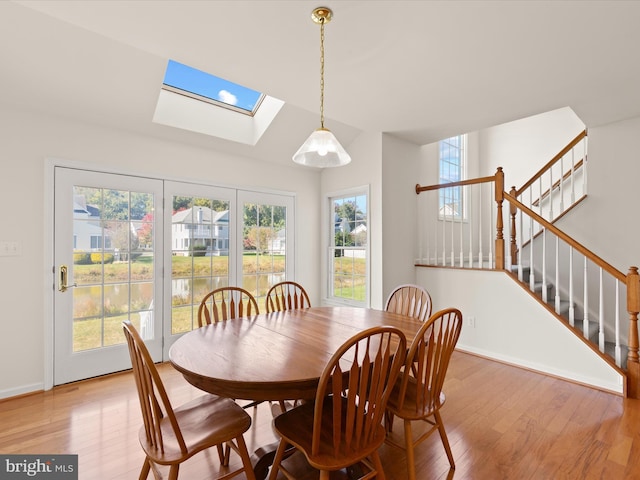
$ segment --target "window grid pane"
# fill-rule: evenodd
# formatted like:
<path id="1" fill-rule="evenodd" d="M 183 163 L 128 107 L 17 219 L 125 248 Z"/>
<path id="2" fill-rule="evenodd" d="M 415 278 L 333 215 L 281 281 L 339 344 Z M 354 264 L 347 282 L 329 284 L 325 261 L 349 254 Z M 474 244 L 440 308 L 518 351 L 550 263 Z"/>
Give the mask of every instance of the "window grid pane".
<path id="1" fill-rule="evenodd" d="M 329 297 L 339 301 L 365 305 L 367 298 L 367 286 L 368 282 L 367 261 L 368 250 L 367 241 L 367 230 L 368 218 L 366 194 L 358 194 L 330 198 L 332 215 L 330 228 L 332 233 L 330 241 L 329 264 Z"/>
<path id="2" fill-rule="evenodd" d="M 204 295 L 213 289 L 228 285 L 229 265 L 228 239 L 229 235 L 229 201 L 214 198 L 174 196 L 172 200 L 172 277 L 171 282 L 172 294 L 171 332 L 176 334 L 188 331 L 197 326 L 197 311 L 200 300 Z"/>
<path id="3" fill-rule="evenodd" d="M 464 147 L 465 139 L 463 134 L 440 141 L 439 146 L 439 182 L 444 183 L 457 182 L 464 179 L 464 163 L 465 154 Z M 462 219 L 465 217 L 463 195 L 463 189 L 461 186 L 439 189 L 439 218 Z"/>

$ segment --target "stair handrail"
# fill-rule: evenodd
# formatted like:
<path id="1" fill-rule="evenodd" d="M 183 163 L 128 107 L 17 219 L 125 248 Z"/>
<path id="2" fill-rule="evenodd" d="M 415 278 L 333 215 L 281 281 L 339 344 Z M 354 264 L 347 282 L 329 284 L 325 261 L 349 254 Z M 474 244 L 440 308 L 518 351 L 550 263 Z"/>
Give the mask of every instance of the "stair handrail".
<path id="1" fill-rule="evenodd" d="M 420 184 L 416 184 L 415 188 L 416 194 L 420 194 L 421 192 L 446 188 L 484 183 L 488 183 L 496 180 L 496 176 L 495 175 L 491 176 L 481 177 L 453 182 L 452 182 L 422 186 Z"/>
<path id="2" fill-rule="evenodd" d="M 545 228 L 563 240 L 586 257 L 622 282 L 626 283 L 627 276 L 587 248 L 548 221 L 519 201 L 512 194 L 505 191 L 502 195 L 509 201 L 511 205 L 521 210 L 531 217 Z"/>
<path id="3" fill-rule="evenodd" d="M 516 190 L 516 196 L 520 195 L 529 187 L 533 184 L 550 168 L 565 155 L 573 149 L 583 138 L 587 137 L 587 130 L 585 129 L 580 133 L 566 146 L 548 162 L 533 175 L 523 186 Z"/>

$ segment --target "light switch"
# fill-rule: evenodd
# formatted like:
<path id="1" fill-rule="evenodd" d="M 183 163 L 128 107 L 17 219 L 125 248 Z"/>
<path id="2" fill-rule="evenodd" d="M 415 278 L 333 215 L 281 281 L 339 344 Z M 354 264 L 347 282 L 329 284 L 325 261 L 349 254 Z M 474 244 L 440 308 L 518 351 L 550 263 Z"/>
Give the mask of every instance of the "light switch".
<path id="1" fill-rule="evenodd" d="M 2 241 L 0 244 L 0 256 L 21 256 L 22 252 L 21 242 L 11 241 Z"/>

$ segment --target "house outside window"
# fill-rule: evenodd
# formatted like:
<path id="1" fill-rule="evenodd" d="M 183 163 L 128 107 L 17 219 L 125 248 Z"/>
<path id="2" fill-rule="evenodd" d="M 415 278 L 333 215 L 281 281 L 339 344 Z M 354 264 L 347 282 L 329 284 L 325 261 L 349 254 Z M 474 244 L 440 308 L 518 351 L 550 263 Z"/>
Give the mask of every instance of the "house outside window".
<path id="1" fill-rule="evenodd" d="M 368 261 L 369 257 L 368 226 L 368 192 L 366 187 L 355 191 L 339 194 L 329 197 L 330 208 L 329 228 L 330 234 L 328 262 L 328 296 L 330 300 L 341 303 L 363 306 L 367 306 L 367 301 L 369 286 L 369 274 Z"/>
<path id="2" fill-rule="evenodd" d="M 439 141 L 439 183 L 447 183 L 460 181 L 466 179 L 466 148 L 467 138 L 465 134 L 452 137 Z M 463 187 L 457 186 L 439 190 L 439 219 L 457 219 L 461 220 L 466 218 L 464 192 Z"/>

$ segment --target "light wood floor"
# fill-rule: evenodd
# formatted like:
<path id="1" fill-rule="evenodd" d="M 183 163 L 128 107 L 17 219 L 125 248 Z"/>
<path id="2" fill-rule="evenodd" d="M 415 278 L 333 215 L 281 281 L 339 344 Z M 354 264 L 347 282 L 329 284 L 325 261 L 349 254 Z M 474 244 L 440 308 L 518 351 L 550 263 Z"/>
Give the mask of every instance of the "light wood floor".
<path id="1" fill-rule="evenodd" d="M 442 411 L 456 463 L 456 470 L 451 472 L 437 433 L 432 435 L 416 452 L 418 478 L 425 480 L 446 479 L 517 480 L 640 479 L 640 401 L 628 399 L 455 351 L 445 385 L 447 401 Z M 136 435 L 142 421 L 134 382 L 130 373 L 123 373 L 54 388 L 49 392 L 0 401 L 0 454 L 79 454 L 79 479 L 86 480 L 137 479 L 143 459 Z M 255 410 L 249 410 L 254 416 L 254 423 L 246 438 L 250 449 L 273 440 L 270 405 L 262 404 Z M 201 393 L 192 387 L 168 364 L 158 366 L 175 406 Z M 188 480 L 212 478 L 212 472 L 218 471 L 216 451 L 197 455 L 181 468 L 181 478 Z M 404 452 L 386 444 L 380 449 L 388 480 L 406 479 Z M 299 479 L 315 478 L 312 473 L 302 468 Z M 401 422 L 394 422 L 394 435 L 401 435 Z"/>

